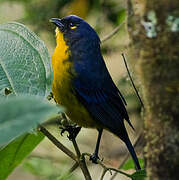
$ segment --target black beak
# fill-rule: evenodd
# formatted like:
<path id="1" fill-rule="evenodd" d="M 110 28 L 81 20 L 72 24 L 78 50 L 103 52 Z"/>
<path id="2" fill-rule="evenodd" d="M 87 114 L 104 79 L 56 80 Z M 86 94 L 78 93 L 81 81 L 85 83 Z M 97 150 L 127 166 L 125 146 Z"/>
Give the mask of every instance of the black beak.
<path id="1" fill-rule="evenodd" d="M 54 24 L 58 27 L 59 27 L 60 31 L 63 32 L 64 30 L 64 26 L 61 19 L 56 18 L 52 18 L 51 17 L 50 22 Z"/>

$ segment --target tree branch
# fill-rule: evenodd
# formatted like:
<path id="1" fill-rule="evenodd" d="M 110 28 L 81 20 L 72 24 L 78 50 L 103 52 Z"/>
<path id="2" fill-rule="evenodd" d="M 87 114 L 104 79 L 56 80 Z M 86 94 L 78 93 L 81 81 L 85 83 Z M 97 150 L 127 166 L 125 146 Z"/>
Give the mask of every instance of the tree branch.
<path id="1" fill-rule="evenodd" d="M 92 180 L 91 176 L 87 167 L 85 160 L 85 158 L 81 156 L 81 153 L 75 139 L 72 139 L 72 142 L 76 152 L 79 164 L 80 167 L 83 173 L 83 175 L 84 175 L 86 180 Z"/>
<path id="2" fill-rule="evenodd" d="M 102 37 L 101 43 L 103 43 L 109 39 L 116 34 L 119 30 L 125 23 L 124 21 L 111 32 L 103 38 Z"/>

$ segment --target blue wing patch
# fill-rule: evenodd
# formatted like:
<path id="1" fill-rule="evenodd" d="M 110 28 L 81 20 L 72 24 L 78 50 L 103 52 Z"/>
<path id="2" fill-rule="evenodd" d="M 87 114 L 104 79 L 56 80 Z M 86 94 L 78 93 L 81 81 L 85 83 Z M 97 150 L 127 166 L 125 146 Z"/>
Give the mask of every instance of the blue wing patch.
<path id="1" fill-rule="evenodd" d="M 84 106 L 85 106 L 92 116 L 94 118 L 115 134 L 119 136 L 122 139 L 126 138 L 127 134 L 126 129 L 124 125 L 124 118 L 128 122 L 130 126 L 134 129 L 130 121 L 125 107 L 123 101 L 120 96 L 122 95 L 118 93 L 118 89 L 117 91 L 113 91 L 104 89 L 96 89 L 94 90 L 90 89 L 90 90 L 83 88 L 76 87 L 75 90 L 76 90 L 76 94 L 79 99 Z"/>

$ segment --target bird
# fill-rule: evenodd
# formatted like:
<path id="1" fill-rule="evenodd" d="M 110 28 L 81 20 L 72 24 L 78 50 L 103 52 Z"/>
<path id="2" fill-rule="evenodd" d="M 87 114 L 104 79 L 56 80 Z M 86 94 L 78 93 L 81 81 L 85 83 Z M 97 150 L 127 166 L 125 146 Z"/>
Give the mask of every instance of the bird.
<path id="1" fill-rule="evenodd" d="M 131 155 L 135 165 L 136 171 L 141 169 L 137 156 L 129 138 L 124 122 L 125 119 L 128 122 L 132 129 L 134 129 L 130 121 L 126 108 L 126 101 L 119 90 L 114 83 L 105 64 L 101 51 L 100 44 L 100 38 L 94 29 L 83 19 L 75 15 L 70 15 L 63 18 L 51 18 L 50 22 L 56 26 L 56 47 L 52 56 L 53 79 L 52 86 L 53 97 L 57 103 L 65 107 L 67 116 L 76 124 L 80 127 L 90 128 L 94 128 L 98 130 L 98 137 L 94 153 L 91 155 L 90 159 L 93 163 L 97 163 L 100 143 L 103 129 L 106 129 L 121 139 L 127 147 Z"/>

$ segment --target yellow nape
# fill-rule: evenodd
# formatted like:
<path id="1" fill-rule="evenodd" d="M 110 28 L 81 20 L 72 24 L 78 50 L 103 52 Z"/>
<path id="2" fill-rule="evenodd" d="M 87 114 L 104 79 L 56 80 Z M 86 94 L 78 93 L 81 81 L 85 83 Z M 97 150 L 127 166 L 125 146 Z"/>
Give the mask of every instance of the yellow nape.
<path id="1" fill-rule="evenodd" d="M 72 121 L 73 121 L 77 124 L 84 127 L 99 127 L 100 125 L 93 120 L 90 115 L 86 109 L 78 100 L 73 91 L 72 80 L 74 78 L 75 74 L 73 66 L 73 62 L 70 60 L 69 62 L 70 52 L 69 47 L 67 46 L 62 33 L 60 32 L 58 28 L 56 30 L 56 38 L 57 44 L 56 48 L 52 57 L 53 77 L 53 81 L 52 88 L 53 96 L 57 103 L 62 105 L 67 109 L 66 113 Z"/>

